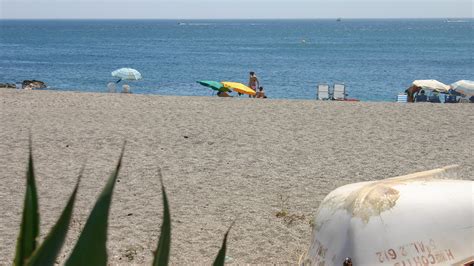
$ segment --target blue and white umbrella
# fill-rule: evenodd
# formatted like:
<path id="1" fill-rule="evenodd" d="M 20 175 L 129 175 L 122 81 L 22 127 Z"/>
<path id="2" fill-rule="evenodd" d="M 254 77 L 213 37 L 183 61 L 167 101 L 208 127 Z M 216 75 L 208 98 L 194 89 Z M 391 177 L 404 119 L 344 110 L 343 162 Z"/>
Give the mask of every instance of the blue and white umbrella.
<path id="1" fill-rule="evenodd" d="M 436 80 L 415 80 L 413 83 L 414 86 L 420 87 L 425 90 L 431 90 L 441 92 L 443 93 L 447 93 L 450 88 L 450 86 Z"/>
<path id="2" fill-rule="evenodd" d="M 461 80 L 451 84 L 451 88 L 456 91 L 469 96 L 474 96 L 474 81 L 466 80 Z"/>
<path id="3" fill-rule="evenodd" d="M 113 77 L 116 77 L 122 80 L 137 80 L 142 79 L 141 73 L 136 70 L 131 68 L 120 68 L 122 69 L 118 69 L 112 72 L 111 73 Z"/>

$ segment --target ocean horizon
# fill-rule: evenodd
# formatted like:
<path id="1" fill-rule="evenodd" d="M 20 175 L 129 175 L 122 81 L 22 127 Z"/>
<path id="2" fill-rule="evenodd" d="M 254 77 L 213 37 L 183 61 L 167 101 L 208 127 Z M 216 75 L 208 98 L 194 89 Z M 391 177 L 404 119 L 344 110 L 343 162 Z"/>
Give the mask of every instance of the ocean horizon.
<path id="1" fill-rule="evenodd" d="M 12 19 L 0 19 L 0 83 L 13 83 L 28 79 L 34 79 L 46 82 L 50 89 L 95 92 L 105 92 L 107 83 L 117 80 L 110 75 L 113 70 L 123 67 L 131 67 L 141 72 L 144 80 L 128 83 L 134 93 L 147 94 L 212 96 L 213 91 L 196 83 L 197 80 L 235 81 L 247 84 L 249 71 L 255 71 L 269 98 L 290 99 L 315 99 L 318 83 L 345 83 L 350 97 L 366 101 L 394 101 L 398 93 L 404 91 L 415 79 L 436 79 L 447 84 L 463 79 L 473 79 L 474 64 L 472 57 L 474 50 L 472 35 L 474 24 L 471 18 L 439 19 L 343 19 L 339 22 L 335 19 L 217 19 L 213 20 L 203 19 L 33 19 L 24 20 Z"/>

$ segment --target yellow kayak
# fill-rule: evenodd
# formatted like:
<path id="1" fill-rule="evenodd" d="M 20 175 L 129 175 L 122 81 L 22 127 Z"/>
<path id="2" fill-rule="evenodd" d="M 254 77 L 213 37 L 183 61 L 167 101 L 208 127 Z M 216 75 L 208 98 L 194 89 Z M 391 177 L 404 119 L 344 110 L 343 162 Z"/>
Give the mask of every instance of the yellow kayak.
<path id="1" fill-rule="evenodd" d="M 252 95 L 256 95 L 256 91 L 241 83 L 235 82 L 228 82 L 224 81 L 226 82 L 220 82 L 225 86 L 223 87 L 229 88 L 237 92 L 244 94 Z"/>

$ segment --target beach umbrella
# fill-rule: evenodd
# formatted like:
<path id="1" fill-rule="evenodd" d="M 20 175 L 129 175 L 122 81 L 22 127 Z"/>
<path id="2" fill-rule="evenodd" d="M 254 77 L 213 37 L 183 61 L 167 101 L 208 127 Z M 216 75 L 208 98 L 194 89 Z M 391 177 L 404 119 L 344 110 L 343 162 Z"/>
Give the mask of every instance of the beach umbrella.
<path id="1" fill-rule="evenodd" d="M 257 93 L 252 89 L 241 83 L 235 82 L 229 82 L 225 81 L 221 83 L 227 88 L 229 88 L 235 91 L 243 94 L 254 95 Z"/>
<path id="2" fill-rule="evenodd" d="M 415 86 L 419 87 L 426 90 L 434 90 L 440 92 L 445 92 L 446 94 L 450 88 L 450 86 L 436 80 L 416 80 L 411 83 Z"/>
<path id="3" fill-rule="evenodd" d="M 119 81 L 123 79 L 124 80 L 137 80 L 142 79 L 141 73 L 136 70 L 131 68 L 121 68 L 111 72 L 111 73 L 113 77 L 116 77 L 120 79 Z"/>
<path id="4" fill-rule="evenodd" d="M 474 95 L 474 81 L 466 80 L 460 80 L 456 82 L 452 84 L 451 83 L 451 88 L 456 91 L 465 95 Z"/>
<path id="5" fill-rule="evenodd" d="M 203 81 L 198 81 L 196 82 L 204 86 L 212 89 L 218 91 L 229 91 L 229 89 L 225 87 L 224 86 L 222 83 L 215 81 L 201 80 Z"/>

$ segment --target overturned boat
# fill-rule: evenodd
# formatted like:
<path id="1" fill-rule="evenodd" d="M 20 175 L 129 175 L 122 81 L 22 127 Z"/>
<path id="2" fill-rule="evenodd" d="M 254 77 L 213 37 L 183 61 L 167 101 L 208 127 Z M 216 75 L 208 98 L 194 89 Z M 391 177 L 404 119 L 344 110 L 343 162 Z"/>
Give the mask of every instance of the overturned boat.
<path id="1" fill-rule="evenodd" d="M 300 265 L 385 265 L 404 266 L 427 265 L 451 265 L 474 266 L 474 181 L 455 180 L 456 165 L 443 168 L 377 181 L 357 183 L 343 186 L 331 192 L 321 204 L 315 217 L 310 249 L 300 258 Z"/>

